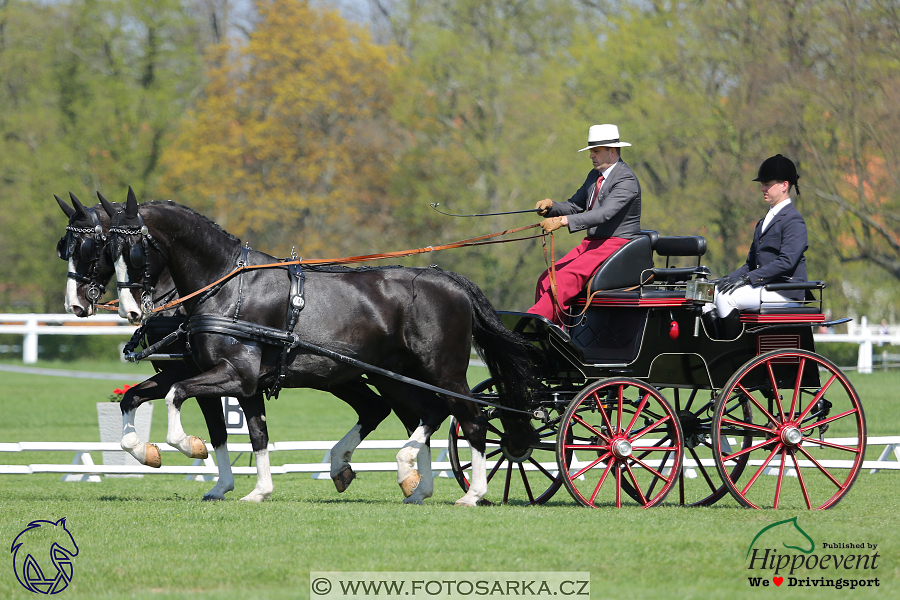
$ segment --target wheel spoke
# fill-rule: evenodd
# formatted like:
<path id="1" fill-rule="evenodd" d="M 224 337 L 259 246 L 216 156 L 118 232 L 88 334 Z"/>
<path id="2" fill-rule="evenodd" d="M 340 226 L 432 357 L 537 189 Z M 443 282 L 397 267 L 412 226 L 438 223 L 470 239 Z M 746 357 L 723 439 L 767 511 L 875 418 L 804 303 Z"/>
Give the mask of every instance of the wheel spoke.
<path id="1" fill-rule="evenodd" d="M 657 428 L 661 425 L 671 420 L 671 415 L 666 415 L 642 430 L 632 437 L 627 439 L 629 442 L 633 442 L 641 438 L 647 433 L 651 432 Z"/>
<path id="2" fill-rule="evenodd" d="M 805 425 L 801 427 L 801 431 L 803 431 L 817 427 L 819 427 L 825 424 L 847 416 L 853 414 L 857 414 L 859 411 L 855 408 L 848 411 L 842 413 L 822 420 L 814 423 Z"/>
<path id="3" fill-rule="evenodd" d="M 642 491 L 638 482 L 630 466 L 625 462 L 625 467 L 634 486 L 635 490 L 638 494 L 642 505 L 645 506 L 649 503 L 648 502 Z"/>
<path id="4" fill-rule="evenodd" d="M 819 445 L 827 447 L 841 450 L 858 454 L 862 451 L 860 448 L 856 448 L 840 445 L 822 440 L 819 440 L 815 438 L 803 438 L 804 441 L 808 441 L 812 444 Z"/>
<path id="5" fill-rule="evenodd" d="M 735 458 L 764 447 L 772 443 L 777 442 L 777 438 L 772 437 L 758 444 L 748 447 L 730 455 L 721 457 L 723 461 L 733 460 Z"/>
<path id="6" fill-rule="evenodd" d="M 731 425 L 735 425 L 744 429 L 749 429 L 754 431 L 758 431 L 770 435 L 774 433 L 773 430 L 767 427 L 745 422 L 722 418 L 722 423 L 730 424 Z"/>
<path id="7" fill-rule="evenodd" d="M 803 453 L 803 455 L 807 458 L 829 479 L 841 490 L 845 490 L 846 486 L 844 486 L 834 478 L 828 470 L 824 467 L 809 453 L 801 446 L 797 448 Z"/>
<path id="8" fill-rule="evenodd" d="M 489 431 L 501 437 L 503 436 L 503 432 L 494 425 L 490 423 L 490 420 L 487 425 L 488 431 Z"/>
<path id="9" fill-rule="evenodd" d="M 651 482 L 647 492 L 648 495 L 652 495 L 657 482 L 660 480 L 655 478 Z M 664 466 L 669 457 L 672 453 L 670 449 L 662 459 L 661 464 L 664 468 Z M 682 484 L 681 486 L 682 505 L 683 503 L 683 485 L 682 478 L 679 478 L 679 483 Z M 639 464 L 644 464 L 640 462 L 641 456 L 633 459 Z M 673 470 L 678 468 L 678 466 L 673 466 Z"/>
<path id="10" fill-rule="evenodd" d="M 616 489 L 616 507 L 621 508 L 621 471 L 617 463 L 615 467 Z"/>
<path id="11" fill-rule="evenodd" d="M 691 393 L 689 397 L 688 401 L 685 407 L 685 410 L 690 411 L 690 408 L 699 390 L 699 388 L 694 388 Z"/>
<path id="12" fill-rule="evenodd" d="M 592 506 L 603 484 L 612 467 L 615 463 L 615 461 L 609 461 L 606 466 L 603 473 L 600 478 L 590 498 L 589 502 Z"/>
<path id="13" fill-rule="evenodd" d="M 800 484 L 807 507 L 807 509 L 812 509 L 812 507 L 809 496 L 807 488 L 805 484 L 801 470 L 795 454 L 792 453 L 791 455 L 797 475 L 798 480 Z"/>
<path id="14" fill-rule="evenodd" d="M 738 384 L 738 388 L 740 389 L 742 394 L 748 399 L 773 423 L 778 423 L 778 420 L 764 407 L 760 404 L 757 400 L 742 384 Z"/>
<path id="15" fill-rule="evenodd" d="M 806 362 L 806 358 L 804 356 L 800 361 L 798 369 L 797 379 L 796 380 L 791 403 L 790 414 L 792 419 L 799 401 L 802 378 Z"/>
<path id="16" fill-rule="evenodd" d="M 634 462 L 660 479 L 668 482 L 668 478 L 657 471 L 642 461 L 634 458 Z M 629 468 L 627 462 L 625 467 L 628 467 L 631 474 L 630 466 Z M 635 483 L 636 487 L 637 485 L 636 481 Z"/>
<path id="17" fill-rule="evenodd" d="M 618 387 L 617 415 L 617 424 L 618 430 L 622 431 L 622 418 L 623 404 L 624 388 L 625 386 L 620 384 Z"/>
<path id="18" fill-rule="evenodd" d="M 608 452 L 607 453 L 599 457 L 588 465 L 569 478 L 572 479 L 576 479 L 581 476 L 585 473 L 590 470 L 599 463 L 600 463 L 606 458 L 610 457 L 612 453 Z M 611 463 L 616 461 L 612 460 Z"/>
<path id="19" fill-rule="evenodd" d="M 776 402 L 782 422 L 785 420 L 785 415 L 780 396 L 778 393 L 778 387 L 771 361 L 766 361 L 766 367 L 770 381 L 775 402 Z"/>
<path id="20" fill-rule="evenodd" d="M 709 476 L 705 468 L 702 464 L 698 456 L 693 448 L 688 448 L 688 450 L 696 462 L 697 463 L 697 467 L 701 472 L 705 480 L 711 491 L 715 492 L 717 488 Z"/>
<path id="21" fill-rule="evenodd" d="M 646 405 L 650 397 L 650 393 L 649 392 L 644 395 L 641 401 L 632 418 L 628 425 L 624 431 L 625 435 L 626 435 L 631 431 L 633 426 L 639 415 Z"/>
<path id="22" fill-rule="evenodd" d="M 505 480 L 504 491 L 502 502 L 504 504 L 508 503 L 512 477 L 513 465 L 512 461 L 510 460 L 507 467 Z"/>
<path id="23" fill-rule="evenodd" d="M 529 456 L 528 461 L 532 464 L 550 480 L 556 480 L 556 477 L 549 472 L 538 462 Z"/>
<path id="24" fill-rule="evenodd" d="M 490 482 L 493 477 L 502 465 L 505 459 L 506 458 L 500 458 L 502 459 L 498 460 L 494 467 L 488 475 L 487 478 L 487 482 Z"/>
<path id="25" fill-rule="evenodd" d="M 611 436 L 614 432 L 612 426 L 607 415 L 604 407 L 596 392 L 593 392 L 592 395 L 596 403 L 598 411 L 600 412 L 603 422 Z M 608 441 L 609 439 L 608 437 L 604 436 L 598 432 L 595 432 L 599 435 Z"/>
<path id="26" fill-rule="evenodd" d="M 787 452 L 783 447 L 781 454 L 778 477 L 776 485 L 775 495 L 774 497 L 773 508 L 777 509 L 778 507 L 783 480 L 786 457 Z M 792 411 L 793 414 L 793 408 Z"/>
<path id="27" fill-rule="evenodd" d="M 518 466 L 527 495 L 531 504 L 535 504 L 535 500 L 530 486 L 528 480 L 525 469 L 523 463 L 518 463 Z"/>
<path id="28" fill-rule="evenodd" d="M 837 373 L 833 373 L 827 383 L 819 390 L 817 392 L 812 400 L 797 420 L 802 421 L 807 415 L 810 411 L 818 402 L 832 384 L 837 377 Z"/>
<path id="29" fill-rule="evenodd" d="M 585 421 L 578 415 L 573 415 L 573 420 L 577 422 L 590 431 L 607 442 L 610 441 L 610 438 L 606 436 Z"/>
<path id="30" fill-rule="evenodd" d="M 776 453 L 782 448 L 782 444 L 779 442 L 769 455 L 763 462 L 745 486 L 741 493 L 745 496 L 750 487 L 753 485 L 759 476 L 769 464 Z"/>

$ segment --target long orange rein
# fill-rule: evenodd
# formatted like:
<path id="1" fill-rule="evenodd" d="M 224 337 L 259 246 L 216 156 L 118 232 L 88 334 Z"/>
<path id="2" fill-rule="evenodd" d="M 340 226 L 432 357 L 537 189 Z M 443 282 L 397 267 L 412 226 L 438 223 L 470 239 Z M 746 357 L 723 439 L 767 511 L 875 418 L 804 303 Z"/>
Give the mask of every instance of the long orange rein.
<path id="1" fill-rule="evenodd" d="M 256 265 L 247 265 L 239 267 L 212 283 L 186 296 L 177 299 L 162 306 L 154 308 L 150 313 L 156 313 L 175 307 L 244 271 L 281 267 L 298 264 L 313 265 L 358 263 L 383 259 L 403 257 L 443 250 L 464 247 L 521 241 L 542 237 L 544 234 L 506 240 L 481 241 L 496 237 L 515 233 L 538 227 L 539 223 L 484 235 L 438 246 L 431 246 L 409 250 L 405 250 L 376 254 L 324 259 L 303 259 Z M 107 310 L 118 310 L 113 307 L 117 300 L 97 307 Z"/>

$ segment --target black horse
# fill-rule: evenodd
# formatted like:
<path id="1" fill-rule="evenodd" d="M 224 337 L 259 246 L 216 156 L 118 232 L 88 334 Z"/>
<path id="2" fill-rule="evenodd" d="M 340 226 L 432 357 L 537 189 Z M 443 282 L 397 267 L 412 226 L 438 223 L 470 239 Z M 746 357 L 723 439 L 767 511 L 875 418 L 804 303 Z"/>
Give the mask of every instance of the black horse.
<path id="1" fill-rule="evenodd" d="M 70 192 L 71 206 L 55 195 L 56 201 L 69 219 L 67 232 L 57 245 L 58 256 L 69 263 L 65 300 L 65 311 L 83 318 L 95 313 L 95 304 L 105 291 L 114 273 L 114 268 L 103 248 L 108 237 L 111 221 L 117 220 L 122 208 L 109 202 L 98 192 L 101 203 L 87 208 Z M 360 382 L 349 382 L 334 391 L 355 408 L 359 416 L 358 424 L 332 449 L 331 476 L 339 492 L 345 491 L 355 475 L 349 464 L 353 452 L 358 445 L 391 411 L 387 403 Z M 192 360 L 152 362 L 157 374 L 126 391 L 120 404 L 123 414 L 123 429 L 133 429 L 135 411 L 143 402 L 163 398 L 173 384 L 201 373 Z M 227 431 L 219 396 L 198 396 L 197 400 L 205 419 L 216 458 L 219 473 L 216 486 L 204 495 L 203 500 L 222 500 L 226 493 L 234 489 L 234 479 L 226 445 Z M 265 448 L 268 442 L 262 393 L 239 399 L 248 421 L 251 442 L 255 449 Z M 158 448 L 151 443 L 132 449 L 132 455 L 144 464 L 159 468 L 161 460 Z M 207 458 L 206 447 L 198 437 L 188 436 L 177 448 L 192 458 Z M 175 290 L 167 268 L 160 272 L 156 287 L 161 290 Z M 418 425 L 415 415 L 402 413 L 404 424 L 410 432 Z M 183 310 L 179 308 L 161 313 L 154 323 L 183 314 Z M 264 474 L 260 488 L 264 489 L 271 476 Z M 178 318 L 167 320 L 165 326 L 173 330 L 178 326 L 169 324 Z M 157 339 L 170 332 L 164 329 L 156 335 Z M 258 500 L 258 491 L 246 499 Z M 172 300 L 170 294 L 164 294 L 163 299 Z M 129 197 L 135 197 L 129 188 Z M 150 341 L 156 341 L 150 333 Z"/>
<path id="2" fill-rule="evenodd" d="M 287 265 L 246 271 L 184 302 L 189 315 L 188 338 L 193 356 L 203 373 L 173 385 L 166 395 L 169 417 L 168 442 L 176 446 L 186 437 L 180 422 L 180 406 L 187 397 L 209 394 L 248 397 L 276 387 L 309 387 L 331 392 L 364 377 L 393 408 L 414 414 L 420 422 L 398 455 L 398 482 L 410 502 L 421 502 L 433 492 L 428 443 L 431 435 L 449 414 L 456 416 L 472 448 L 473 480 L 468 492 L 458 503 L 474 506 L 487 492 L 484 451 L 487 420 L 471 397 L 465 377 L 473 338 L 491 373 L 501 384 L 501 399 L 510 407 L 525 407 L 531 383 L 530 345 L 503 327 L 486 297 L 469 279 L 434 268 L 305 269 L 299 276 L 302 302 L 296 302 L 297 273 L 291 278 Z M 183 299 L 224 277 L 239 264 L 254 265 L 278 263 L 275 258 L 257 251 L 242 251 L 241 242 L 195 211 L 171 202 L 149 202 L 139 207 L 131 195 L 108 243 L 120 285 L 120 312 L 135 322 L 144 316 L 130 286 L 152 284 L 166 266 Z M 250 324 L 269 332 L 294 333 L 305 342 L 448 391 L 455 396 L 435 393 L 338 359 L 292 345 L 288 352 L 270 337 L 245 334 L 247 329 L 225 333 L 215 328 L 229 321 L 239 326 Z M 532 435 L 529 414 L 502 411 L 508 434 L 521 445 L 530 444 Z M 141 443 L 132 430 L 123 437 L 123 447 L 137 448 Z M 256 452 L 261 471 L 269 464 L 264 446 Z M 420 473 L 412 468 L 418 457 Z M 292 314 L 291 305 L 303 309 Z"/>

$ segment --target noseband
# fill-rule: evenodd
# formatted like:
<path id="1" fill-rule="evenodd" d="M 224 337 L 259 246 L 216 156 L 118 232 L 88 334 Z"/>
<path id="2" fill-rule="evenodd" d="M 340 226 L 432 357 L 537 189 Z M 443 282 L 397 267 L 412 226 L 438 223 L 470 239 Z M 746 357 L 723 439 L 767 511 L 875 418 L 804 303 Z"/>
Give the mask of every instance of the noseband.
<path id="1" fill-rule="evenodd" d="M 87 276 L 71 271 L 67 272 L 67 278 L 89 285 L 86 297 L 93 307 L 106 290 L 106 286 L 99 283 L 97 278 L 99 262 L 107 240 L 103 233 L 99 218 L 93 208 L 84 208 L 93 223 L 93 227 L 77 227 L 70 225 L 66 226 L 67 234 L 58 242 L 57 249 L 58 256 L 64 260 L 68 260 L 78 252 L 89 264 Z"/>

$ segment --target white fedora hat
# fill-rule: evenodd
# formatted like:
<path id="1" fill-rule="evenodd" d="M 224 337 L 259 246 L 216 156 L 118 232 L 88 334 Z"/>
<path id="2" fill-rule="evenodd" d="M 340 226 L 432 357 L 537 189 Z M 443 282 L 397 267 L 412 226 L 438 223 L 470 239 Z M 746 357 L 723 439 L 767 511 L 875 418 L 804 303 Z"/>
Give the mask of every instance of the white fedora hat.
<path id="1" fill-rule="evenodd" d="M 632 145 L 629 143 L 621 142 L 619 136 L 618 126 L 611 124 L 592 125 L 589 130 L 588 141 L 588 146 L 578 151 L 580 152 L 597 146 L 608 147 L 626 147 Z"/>

